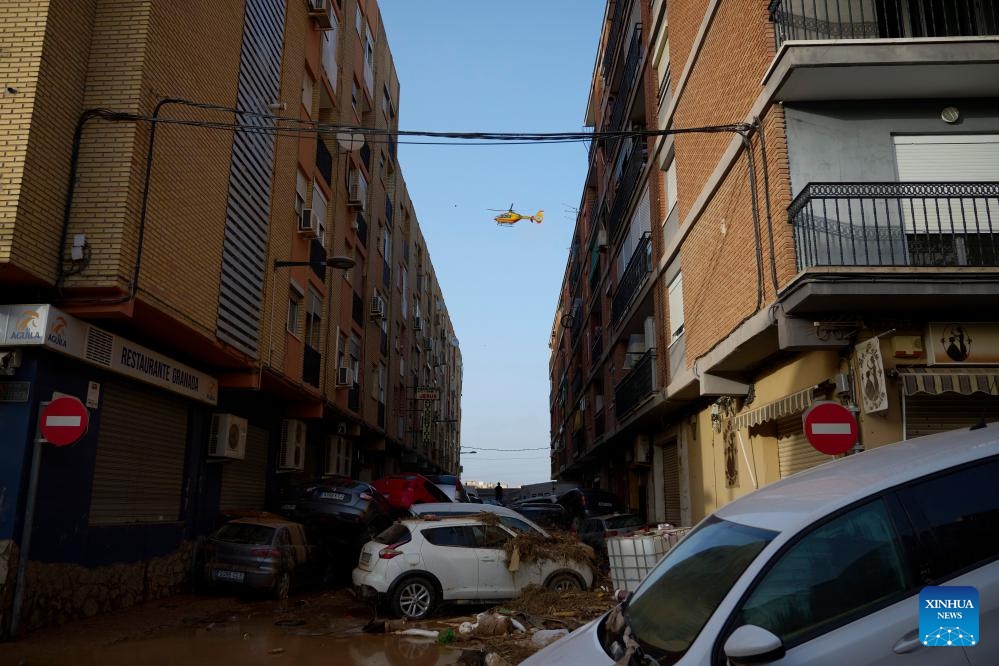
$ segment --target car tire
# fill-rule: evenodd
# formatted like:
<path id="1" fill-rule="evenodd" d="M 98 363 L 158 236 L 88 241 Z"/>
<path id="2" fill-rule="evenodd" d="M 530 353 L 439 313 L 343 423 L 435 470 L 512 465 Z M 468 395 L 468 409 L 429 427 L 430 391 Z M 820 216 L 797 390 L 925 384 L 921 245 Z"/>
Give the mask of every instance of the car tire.
<path id="1" fill-rule="evenodd" d="M 274 598 L 278 600 L 284 600 L 288 598 L 291 588 L 291 574 L 288 572 L 282 572 L 276 579 L 272 592 Z"/>
<path id="2" fill-rule="evenodd" d="M 547 589 L 557 592 L 574 592 L 583 590 L 583 586 L 579 579 L 575 575 L 567 573 L 559 573 L 554 575 L 547 581 L 546 585 Z"/>
<path id="3" fill-rule="evenodd" d="M 396 588 L 392 596 L 391 603 L 392 611 L 401 617 L 413 620 L 421 620 L 429 617 L 437 605 L 438 595 L 435 584 L 427 578 L 420 575 L 404 579 Z"/>

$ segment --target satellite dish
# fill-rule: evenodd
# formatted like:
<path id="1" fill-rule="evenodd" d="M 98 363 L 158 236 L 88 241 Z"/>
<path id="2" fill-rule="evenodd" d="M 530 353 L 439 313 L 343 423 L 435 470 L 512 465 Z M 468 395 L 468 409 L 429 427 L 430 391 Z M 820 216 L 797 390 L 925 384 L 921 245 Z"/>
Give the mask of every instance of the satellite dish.
<path id="1" fill-rule="evenodd" d="M 354 152 L 358 150 L 364 145 L 365 141 L 364 134 L 360 133 L 338 132 L 336 138 L 341 148 L 346 151 L 350 152 Z"/>

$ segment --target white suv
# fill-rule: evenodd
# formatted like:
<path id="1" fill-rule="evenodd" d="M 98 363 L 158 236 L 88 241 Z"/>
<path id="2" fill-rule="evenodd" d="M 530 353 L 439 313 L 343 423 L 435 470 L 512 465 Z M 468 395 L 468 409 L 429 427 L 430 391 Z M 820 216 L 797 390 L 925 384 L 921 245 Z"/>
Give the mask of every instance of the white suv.
<path id="1" fill-rule="evenodd" d="M 395 614 L 412 619 L 424 619 L 442 602 L 467 601 L 495 602 L 515 598 L 528 584 L 538 584 L 560 591 L 590 588 L 594 573 L 588 564 L 558 558 L 529 562 L 521 561 L 517 572 L 510 572 L 504 545 L 516 535 L 514 531 L 502 525 L 491 525 L 479 519 L 466 517 L 450 517 L 437 520 L 409 519 L 397 522 L 363 547 L 351 579 L 361 595 L 387 601 Z"/>
<path id="2" fill-rule="evenodd" d="M 702 521 L 653 569 L 626 603 L 522 663 L 537 665 L 612 664 L 631 649 L 632 662 L 708 666 L 772 663 L 784 666 L 883 666 L 992 666 L 999 663 L 999 428 L 998 424 L 930 436 L 877 448 L 801 472 L 733 501 Z M 920 625 L 921 593 L 936 594 L 942 586 L 971 586 L 978 590 L 978 636 L 965 636 L 969 629 L 952 614 L 926 616 Z M 947 629 L 962 639 L 949 647 L 932 646 Z"/>

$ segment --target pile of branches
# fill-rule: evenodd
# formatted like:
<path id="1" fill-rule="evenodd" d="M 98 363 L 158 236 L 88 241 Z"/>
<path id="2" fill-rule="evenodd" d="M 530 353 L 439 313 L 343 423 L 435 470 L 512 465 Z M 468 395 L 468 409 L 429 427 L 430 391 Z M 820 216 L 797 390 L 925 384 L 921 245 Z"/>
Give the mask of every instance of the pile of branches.
<path id="1" fill-rule="evenodd" d="M 504 549 L 509 559 L 513 557 L 514 551 L 519 552 L 519 561 L 529 563 L 541 560 L 572 561 L 582 564 L 596 565 L 596 557 L 593 548 L 579 541 L 569 534 L 559 533 L 546 537 L 538 533 L 522 533 L 504 543 Z"/>

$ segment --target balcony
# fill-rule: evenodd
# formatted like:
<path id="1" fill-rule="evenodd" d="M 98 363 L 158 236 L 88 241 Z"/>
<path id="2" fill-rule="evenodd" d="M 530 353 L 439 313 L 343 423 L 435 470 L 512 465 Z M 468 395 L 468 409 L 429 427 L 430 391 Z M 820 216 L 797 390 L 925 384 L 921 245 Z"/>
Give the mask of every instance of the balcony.
<path id="1" fill-rule="evenodd" d="M 623 37 L 626 26 L 625 19 L 625 10 L 628 3 L 623 0 L 617 0 L 613 5 L 613 13 L 611 17 L 610 26 L 603 56 L 602 68 L 605 81 L 610 81 L 613 73 L 612 69 L 620 42 Z"/>
<path id="2" fill-rule="evenodd" d="M 320 382 L 321 354 L 319 350 L 314 349 L 308 345 L 304 345 L 304 352 L 302 377 L 302 381 L 318 389 Z"/>
<path id="3" fill-rule="evenodd" d="M 774 27 L 777 56 L 765 78 L 770 99 L 778 101 L 955 97 L 992 97 L 999 94 L 999 4 L 993 0 L 974 2 L 966 0 L 772 0 L 768 11 Z"/>
<path id="4" fill-rule="evenodd" d="M 905 312 L 970 308 L 980 312 L 996 306 L 999 296 L 999 182 L 957 183 L 810 183 L 790 204 L 787 217 L 792 226 L 799 277 L 782 295 L 785 313 L 843 312 Z"/>
<path id="5" fill-rule="evenodd" d="M 644 353 L 621 382 L 615 388 L 615 416 L 618 422 L 647 398 L 653 394 L 656 389 L 655 384 L 655 367 L 656 351 L 654 347 Z"/>
<path id="6" fill-rule="evenodd" d="M 608 242 L 613 245 L 614 239 L 628 212 L 631 199 L 638 185 L 638 180 L 646 162 L 646 146 L 643 141 L 634 145 L 628 158 L 624 172 L 620 179 L 607 220 L 608 230 L 607 234 Z"/>
<path id="7" fill-rule="evenodd" d="M 650 234 L 646 232 L 641 238 L 634 251 L 624 272 L 620 283 L 612 301 L 612 318 L 613 322 L 619 322 L 628 311 L 636 295 L 645 284 L 652 271 L 652 264 Z"/>
<path id="8" fill-rule="evenodd" d="M 590 360 L 591 365 L 598 363 L 603 353 L 603 332 L 601 327 L 596 327 L 592 330 L 591 337 Z"/>

